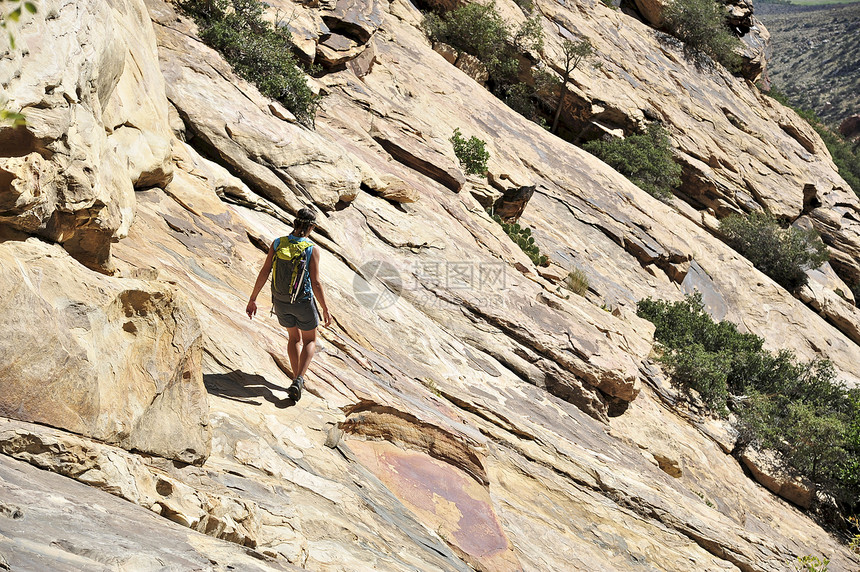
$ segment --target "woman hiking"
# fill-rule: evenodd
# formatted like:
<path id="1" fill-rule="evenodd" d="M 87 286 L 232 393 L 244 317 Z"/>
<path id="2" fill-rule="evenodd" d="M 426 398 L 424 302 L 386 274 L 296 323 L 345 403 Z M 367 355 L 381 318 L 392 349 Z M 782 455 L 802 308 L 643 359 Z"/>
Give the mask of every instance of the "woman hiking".
<path id="1" fill-rule="evenodd" d="M 281 326 L 286 327 L 288 332 L 288 356 L 294 380 L 286 393 L 295 403 L 300 399 L 304 385 L 304 377 L 316 350 L 316 329 L 321 321 L 315 303 L 316 298 L 322 310 L 323 325 L 328 327 L 331 321 L 319 277 L 319 250 L 307 237 L 316 226 L 316 214 L 311 208 L 305 207 L 297 212 L 292 231 L 288 236 L 276 239 L 270 247 L 264 263 L 259 273 L 246 309 L 248 315 L 252 320 L 257 310 L 256 299 L 271 273 L 273 310 Z"/>

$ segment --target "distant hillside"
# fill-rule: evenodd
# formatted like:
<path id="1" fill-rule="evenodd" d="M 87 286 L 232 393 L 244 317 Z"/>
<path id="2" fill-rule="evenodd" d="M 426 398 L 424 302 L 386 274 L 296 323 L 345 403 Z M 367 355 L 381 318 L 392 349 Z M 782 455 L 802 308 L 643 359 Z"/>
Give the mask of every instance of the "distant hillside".
<path id="1" fill-rule="evenodd" d="M 773 56 L 769 65 L 771 81 L 797 106 L 814 110 L 827 124 L 836 125 L 846 117 L 860 112 L 860 43 L 857 38 L 860 33 L 860 3 L 805 6 L 782 4 L 757 3 L 755 11 L 772 35 Z"/>

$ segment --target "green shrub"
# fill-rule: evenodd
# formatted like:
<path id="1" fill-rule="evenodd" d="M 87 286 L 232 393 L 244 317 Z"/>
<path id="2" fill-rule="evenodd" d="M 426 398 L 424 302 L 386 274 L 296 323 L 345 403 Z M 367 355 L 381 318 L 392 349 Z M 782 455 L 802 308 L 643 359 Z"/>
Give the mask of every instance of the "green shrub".
<path id="1" fill-rule="evenodd" d="M 513 35 L 513 45 L 516 50 L 521 53 L 528 51 L 534 51 L 541 52 L 544 47 L 544 41 L 540 13 L 535 13 L 523 22 Z"/>
<path id="2" fill-rule="evenodd" d="M 584 149 L 596 156 L 624 175 L 635 184 L 653 196 L 661 200 L 668 200 L 673 196 L 672 191 L 680 185 L 681 167 L 673 159 L 671 144 L 666 129 L 655 123 L 651 123 L 643 134 L 631 135 L 623 139 L 601 140 L 592 141 L 583 145 Z"/>
<path id="3" fill-rule="evenodd" d="M 484 174 L 487 170 L 487 163 L 490 156 L 489 152 L 485 148 L 485 142 L 477 137 L 472 136 L 466 141 L 461 134 L 459 128 L 456 127 L 450 140 L 453 146 L 455 154 L 467 173 L 472 174 Z"/>
<path id="4" fill-rule="evenodd" d="M 782 375 L 770 375 L 746 389 L 747 396 L 743 406 L 738 413 L 744 433 L 760 445 L 781 453 L 788 465 L 816 482 L 832 486 L 837 483 L 836 474 L 845 455 L 844 439 L 849 408 L 848 395 L 844 387 L 834 383 L 835 373 L 831 364 L 823 360 L 816 360 L 803 364 L 790 360 Z"/>
<path id="5" fill-rule="evenodd" d="M 806 556 L 798 557 L 793 564 L 796 572 L 827 572 L 830 560 L 826 558 L 819 559 L 817 556 L 807 555 Z"/>
<path id="6" fill-rule="evenodd" d="M 853 516 L 848 519 L 853 529 L 851 538 L 849 542 L 849 548 L 857 554 L 860 554 L 860 520 L 857 516 Z"/>
<path id="7" fill-rule="evenodd" d="M 589 289 L 589 282 L 585 273 L 581 269 L 577 268 L 568 273 L 568 274 L 565 278 L 563 284 L 565 288 L 582 297 Z"/>
<path id="8" fill-rule="evenodd" d="M 499 14 L 493 1 L 488 4 L 468 3 L 441 16 L 433 13 L 426 15 L 422 26 L 431 40 L 445 43 L 480 60 L 487 69 L 489 76 L 490 89 L 497 97 L 504 99 L 511 86 L 518 84 L 519 61 L 518 54 L 528 50 L 541 50 L 543 46 L 543 38 L 539 14 L 530 17 L 516 30 L 512 29 Z"/>
<path id="9" fill-rule="evenodd" d="M 659 359 L 674 381 L 683 387 L 696 389 L 708 405 L 724 416 L 730 407 L 737 416 L 742 442 L 751 443 L 779 452 L 787 467 L 807 477 L 835 498 L 848 514 L 860 508 L 860 389 L 849 390 L 835 381 L 835 370 L 827 359 L 799 363 L 792 351 L 769 352 L 763 349 L 763 340 L 755 335 L 738 332 L 736 326 L 728 321 L 714 322 L 704 310 L 701 294 L 696 293 L 679 302 L 645 299 L 638 303 L 637 314 L 655 324 L 655 338 L 663 352 Z"/>
<path id="10" fill-rule="evenodd" d="M 536 105 L 535 100 L 537 93 L 534 87 L 524 83 L 517 83 L 510 86 L 501 94 L 501 98 L 506 105 L 524 117 L 539 124 L 545 124 L 545 120 L 541 116 L 539 107 Z"/>
<path id="11" fill-rule="evenodd" d="M 512 48 L 513 38 L 510 28 L 497 11 L 494 2 L 488 4 L 468 3 L 443 15 L 429 14 L 424 18 L 423 26 L 430 39 L 448 44 L 479 59 L 486 67 L 492 78 L 511 78 L 516 76 L 518 69 L 518 63 Z"/>
<path id="12" fill-rule="evenodd" d="M 684 301 L 671 303 L 647 298 L 637 304 L 637 314 L 655 324 L 655 338 L 665 350 L 660 360 L 675 380 L 683 386 L 697 390 L 705 402 L 719 412 L 725 412 L 726 399 L 730 388 L 736 391 L 743 386 L 745 379 L 767 369 L 769 364 L 764 364 L 763 340 L 755 335 L 738 332 L 735 325 L 727 321 L 715 323 L 705 311 L 701 294 L 697 293 L 686 297 Z"/>
<path id="13" fill-rule="evenodd" d="M 506 223 L 497 215 L 488 210 L 488 212 L 494 220 L 501 225 L 503 229 L 508 235 L 529 257 L 536 266 L 546 266 L 548 263 L 548 257 L 540 253 L 539 248 L 535 243 L 534 238 L 529 227 L 524 227 L 517 223 Z"/>
<path id="14" fill-rule="evenodd" d="M 726 23 L 726 11 L 723 3 L 712 0 L 674 0 L 667 5 L 663 12 L 666 28 L 672 35 L 685 44 L 685 52 L 700 65 L 707 61 L 701 56 L 706 55 L 733 72 L 739 71 L 741 64 L 741 58 L 735 51 L 742 48 L 742 43 L 730 30 Z"/>
<path id="15" fill-rule="evenodd" d="M 312 126 L 318 105 L 318 98 L 309 87 L 304 73 L 298 66 L 292 51 L 291 34 L 285 26 L 277 26 L 263 20 L 264 5 L 258 0 L 185 0 L 180 4 L 197 22 L 202 40 L 221 53 L 239 75 L 256 85 L 263 94 L 279 101 L 304 125 Z"/>
<path id="16" fill-rule="evenodd" d="M 682 352 L 668 352 L 662 356 L 661 361 L 670 373 L 675 382 L 686 388 L 691 388 L 696 390 L 707 405 L 722 415 L 727 414 L 726 403 L 728 395 L 728 386 L 727 379 L 731 365 L 731 355 L 725 352 L 707 352 L 701 344 L 692 344 Z"/>
<path id="17" fill-rule="evenodd" d="M 849 185 L 855 194 L 860 196 L 860 153 L 857 145 L 846 140 L 839 134 L 830 129 L 819 121 L 811 124 L 821 137 L 830 153 L 839 174 Z"/>
<path id="18" fill-rule="evenodd" d="M 755 212 L 748 215 L 730 215 L 720 222 L 720 231 L 725 235 L 727 243 L 748 259 L 760 270 L 787 289 L 792 290 L 805 284 L 807 280 L 806 270 L 818 267 L 829 259 L 827 248 L 813 229 L 805 230 L 793 227 L 783 229 L 771 214 L 764 212 Z"/>
<path id="19" fill-rule="evenodd" d="M 843 447 L 845 451 L 845 455 L 836 465 L 834 478 L 843 493 L 843 500 L 849 504 L 853 504 L 853 513 L 860 513 L 860 388 L 852 388 L 848 393 L 847 421 L 843 438 Z M 854 538 L 856 550 L 860 554 L 860 534 L 856 534 Z M 860 532 L 860 522 L 855 518 L 853 522 L 855 526 L 855 532 Z"/>

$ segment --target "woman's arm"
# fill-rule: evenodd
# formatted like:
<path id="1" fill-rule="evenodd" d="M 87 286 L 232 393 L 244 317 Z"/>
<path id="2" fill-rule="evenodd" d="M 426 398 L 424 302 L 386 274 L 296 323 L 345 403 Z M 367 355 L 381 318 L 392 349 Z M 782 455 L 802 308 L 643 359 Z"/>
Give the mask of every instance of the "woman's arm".
<path id="1" fill-rule="evenodd" d="M 272 267 L 274 254 L 274 246 L 272 245 L 269 249 L 267 256 L 256 280 L 256 282 L 246 309 L 248 316 L 252 319 L 257 310 L 256 302 L 256 298 L 268 279 Z"/>
<path id="2" fill-rule="evenodd" d="M 328 327 L 331 323 L 331 317 L 328 310 L 319 276 L 319 263 L 320 257 L 319 248 L 314 247 L 311 254 L 311 259 L 309 269 L 309 274 L 314 295 L 319 302 L 323 313 L 323 326 Z"/>

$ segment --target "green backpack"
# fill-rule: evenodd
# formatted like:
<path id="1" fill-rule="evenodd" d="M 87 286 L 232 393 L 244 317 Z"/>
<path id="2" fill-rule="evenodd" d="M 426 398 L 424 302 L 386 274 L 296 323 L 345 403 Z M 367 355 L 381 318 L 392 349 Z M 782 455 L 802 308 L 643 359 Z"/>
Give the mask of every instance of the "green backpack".
<path id="1" fill-rule="evenodd" d="M 311 298 L 311 290 L 308 278 L 310 259 L 313 243 L 308 240 L 301 238 L 282 237 L 278 239 L 274 254 L 271 285 L 273 298 L 281 302 L 294 303 L 306 301 Z"/>

